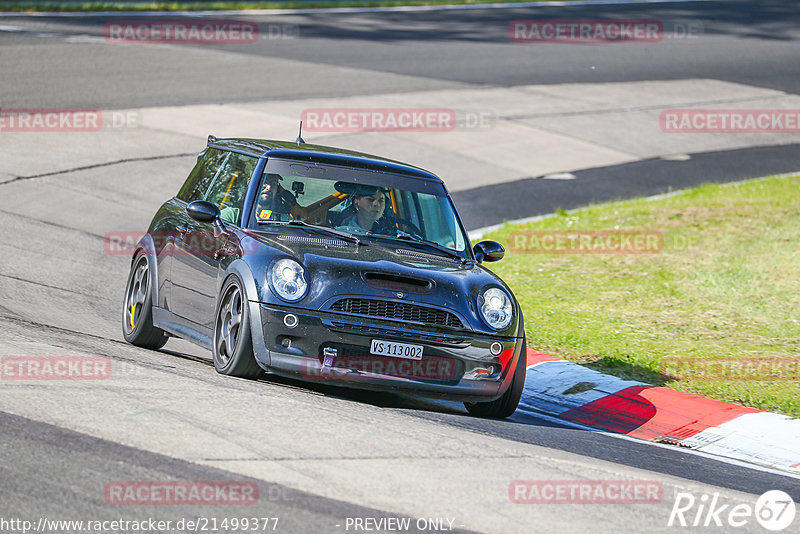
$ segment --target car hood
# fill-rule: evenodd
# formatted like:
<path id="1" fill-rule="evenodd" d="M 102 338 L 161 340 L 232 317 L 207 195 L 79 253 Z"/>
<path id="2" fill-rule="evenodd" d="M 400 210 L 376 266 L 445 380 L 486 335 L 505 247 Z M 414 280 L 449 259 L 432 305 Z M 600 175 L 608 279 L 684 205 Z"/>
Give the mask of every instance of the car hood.
<path id="1" fill-rule="evenodd" d="M 457 315 L 466 329 L 495 334 L 477 314 L 477 298 L 486 287 L 500 287 L 514 299 L 513 294 L 498 276 L 474 261 L 463 263 L 431 248 L 395 241 L 366 238 L 361 246 L 319 232 L 297 231 L 293 228 L 281 233 L 248 231 L 246 236 L 259 244 L 251 247 L 257 249 L 261 265 L 255 268 L 265 274 L 273 262 L 289 256 L 304 265 L 309 279 L 309 293 L 295 307 L 326 311 L 342 298 L 362 298 L 416 304 L 448 311 Z M 265 283 L 261 292 L 263 301 L 278 304 L 284 304 Z M 519 307 L 515 304 L 515 319 L 504 334 L 515 335 Z"/>

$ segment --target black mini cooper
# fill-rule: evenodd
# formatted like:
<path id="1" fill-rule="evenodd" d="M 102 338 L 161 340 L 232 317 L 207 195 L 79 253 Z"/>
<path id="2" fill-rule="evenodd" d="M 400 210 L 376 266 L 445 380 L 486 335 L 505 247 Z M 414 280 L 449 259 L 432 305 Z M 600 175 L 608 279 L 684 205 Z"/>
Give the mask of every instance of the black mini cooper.
<path id="1" fill-rule="evenodd" d="M 321 146 L 251 139 L 218 139 L 212 136 L 178 194 L 160 207 L 133 255 L 123 310 L 123 334 L 128 343 L 154 349 L 162 347 L 171 335 L 183 338 L 212 350 L 215 368 L 222 374 L 254 379 L 264 371 L 303 380 L 371 390 L 401 390 L 422 395 L 463 401 L 472 415 L 500 418 L 513 414 L 520 399 L 526 373 L 526 346 L 521 308 L 502 280 L 480 264 L 501 259 L 505 250 L 497 243 L 485 240 L 472 247 L 442 179 L 422 169 L 373 156 Z"/>

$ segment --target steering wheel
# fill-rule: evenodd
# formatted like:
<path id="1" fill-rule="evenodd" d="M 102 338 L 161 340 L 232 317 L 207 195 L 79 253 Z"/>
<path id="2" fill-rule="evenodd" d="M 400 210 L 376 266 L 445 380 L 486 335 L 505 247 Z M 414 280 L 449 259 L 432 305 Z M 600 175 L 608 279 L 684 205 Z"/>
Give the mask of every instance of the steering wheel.
<path id="1" fill-rule="evenodd" d="M 411 234 L 420 239 L 424 239 L 422 231 L 414 223 L 407 219 L 394 216 L 393 219 L 393 223 L 401 230 Z M 405 227 L 406 229 L 405 231 L 400 227 Z"/>

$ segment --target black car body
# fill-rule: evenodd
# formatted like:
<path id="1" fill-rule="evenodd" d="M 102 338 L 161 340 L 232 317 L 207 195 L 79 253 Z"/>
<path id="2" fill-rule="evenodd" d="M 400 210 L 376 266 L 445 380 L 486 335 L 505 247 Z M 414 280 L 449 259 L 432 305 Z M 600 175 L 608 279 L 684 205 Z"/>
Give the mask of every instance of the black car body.
<path id="1" fill-rule="evenodd" d="M 510 289 L 480 262 L 502 259 L 503 247 L 487 240 L 472 248 L 441 178 L 421 169 L 373 156 L 303 143 L 211 138 L 179 193 L 161 206 L 133 255 L 123 314 L 124 338 L 139 346 L 158 348 L 174 335 L 211 349 L 218 372 L 253 379 L 263 371 L 305 380 L 373 390 L 397 390 L 464 401 L 471 414 L 505 418 L 516 409 L 524 381 L 526 357 L 522 313 Z"/>

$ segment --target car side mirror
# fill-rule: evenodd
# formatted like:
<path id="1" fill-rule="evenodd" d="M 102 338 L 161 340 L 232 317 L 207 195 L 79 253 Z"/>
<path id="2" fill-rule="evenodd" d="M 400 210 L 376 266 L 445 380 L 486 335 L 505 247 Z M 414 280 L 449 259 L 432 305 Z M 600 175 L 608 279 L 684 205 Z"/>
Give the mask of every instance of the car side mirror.
<path id="1" fill-rule="evenodd" d="M 201 200 L 197 200 L 188 204 L 186 211 L 191 218 L 199 222 L 208 223 L 215 221 L 220 215 L 220 211 L 218 207 L 209 201 Z"/>
<path id="2" fill-rule="evenodd" d="M 473 250 L 476 260 L 480 263 L 485 262 L 493 262 L 498 261 L 504 257 L 505 251 L 502 245 L 496 242 L 486 240 L 488 241 L 482 241 L 473 246 Z"/>

